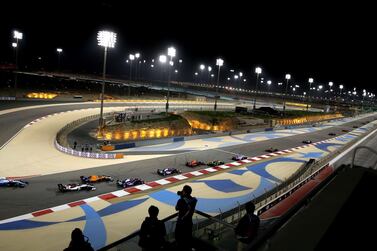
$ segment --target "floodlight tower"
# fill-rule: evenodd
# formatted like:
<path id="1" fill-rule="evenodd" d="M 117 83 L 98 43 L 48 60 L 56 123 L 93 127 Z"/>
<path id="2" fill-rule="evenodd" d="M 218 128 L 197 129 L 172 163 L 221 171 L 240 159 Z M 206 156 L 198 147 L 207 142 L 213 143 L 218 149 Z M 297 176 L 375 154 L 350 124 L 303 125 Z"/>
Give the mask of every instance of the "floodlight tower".
<path id="1" fill-rule="evenodd" d="M 291 76 L 290 74 L 286 74 L 285 76 L 286 82 L 285 94 L 284 99 L 283 108 L 283 112 L 285 112 L 286 106 L 286 99 L 287 91 L 289 83 L 290 78 L 291 80 Z"/>
<path id="2" fill-rule="evenodd" d="M 103 73 L 102 77 L 103 79 L 102 83 L 101 100 L 100 114 L 99 123 L 99 129 L 103 129 L 104 125 L 103 112 L 103 107 L 104 97 L 105 87 L 106 69 L 107 49 L 109 48 L 113 48 L 115 47 L 116 39 L 117 34 L 113 32 L 109 31 L 102 30 L 97 33 L 97 37 L 98 45 L 104 47 L 104 56 Z"/>
<path id="3" fill-rule="evenodd" d="M 220 70 L 223 65 L 224 61 L 223 59 L 219 58 L 217 59 L 216 60 L 216 66 L 218 66 L 217 82 L 216 85 L 216 93 L 215 100 L 214 109 L 216 112 L 217 108 L 217 103 L 218 93 L 218 89 L 220 74 Z"/>
<path id="4" fill-rule="evenodd" d="M 15 43 L 12 43 L 12 46 L 15 50 L 15 59 L 16 71 L 18 70 L 18 48 L 19 40 L 22 40 L 23 38 L 23 33 L 16 30 L 14 30 L 13 34 L 13 38 L 17 40 L 16 41 Z M 17 78 L 18 76 L 16 72 L 15 71 L 15 81 L 14 85 L 15 93 L 15 99 L 17 99 Z"/>
<path id="5" fill-rule="evenodd" d="M 173 47 L 169 47 L 167 53 L 170 58 L 168 72 L 168 89 L 166 103 L 166 114 L 168 113 L 169 107 L 170 89 L 170 84 L 171 72 L 171 68 L 172 68 L 174 64 L 173 59 L 176 55 L 176 49 Z"/>
<path id="6" fill-rule="evenodd" d="M 58 70 L 60 70 L 60 58 L 63 51 L 63 49 L 61 48 L 57 48 L 56 50 L 58 54 Z"/>
<path id="7" fill-rule="evenodd" d="M 256 76 L 257 74 L 255 89 L 255 95 L 253 107 L 254 111 L 256 108 L 256 100 L 257 90 L 258 86 L 259 76 L 262 72 L 262 68 L 260 67 L 256 67 L 255 70 Z"/>

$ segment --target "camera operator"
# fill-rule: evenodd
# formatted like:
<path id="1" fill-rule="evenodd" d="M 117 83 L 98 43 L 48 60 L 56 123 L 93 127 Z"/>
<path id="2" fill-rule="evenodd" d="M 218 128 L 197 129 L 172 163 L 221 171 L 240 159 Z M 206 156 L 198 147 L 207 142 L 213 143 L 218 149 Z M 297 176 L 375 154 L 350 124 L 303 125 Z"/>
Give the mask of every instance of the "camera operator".
<path id="1" fill-rule="evenodd" d="M 191 196 L 192 189 L 189 185 L 185 185 L 182 190 L 176 193 L 181 197 L 177 202 L 175 209 L 178 211 L 178 218 L 175 231 L 175 238 L 179 248 L 182 250 L 191 250 L 190 246 L 192 242 L 192 229 L 193 225 L 192 218 L 195 208 L 197 202 L 196 198 Z"/>

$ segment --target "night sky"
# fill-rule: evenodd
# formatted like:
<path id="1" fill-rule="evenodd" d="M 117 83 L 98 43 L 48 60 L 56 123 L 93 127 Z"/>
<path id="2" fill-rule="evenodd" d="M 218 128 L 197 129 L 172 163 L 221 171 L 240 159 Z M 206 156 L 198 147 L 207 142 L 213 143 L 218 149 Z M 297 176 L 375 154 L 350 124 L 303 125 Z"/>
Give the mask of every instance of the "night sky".
<path id="1" fill-rule="evenodd" d="M 115 49 L 111 49 L 108 59 L 108 73 L 119 76 L 129 74 L 125 60 L 129 53 L 140 51 L 143 57 L 149 59 L 165 52 L 168 46 L 173 45 L 177 48 L 177 57 L 184 60 L 185 79 L 191 80 L 200 63 L 214 65 L 216 57 L 221 56 L 225 61 L 226 68 L 244 72 L 248 78 L 252 77 L 250 84 L 254 84 L 254 74 L 250 76 L 256 65 L 262 66 L 265 76 L 274 81 L 282 81 L 286 72 L 290 73 L 296 83 L 307 84 L 307 77 L 313 77 L 316 82 L 326 83 L 330 81 L 350 87 L 366 88 L 370 91 L 377 92 L 377 88 L 374 81 L 376 54 L 376 18 L 372 6 L 349 4 L 317 4 L 279 3 L 267 2 L 263 5 L 248 1 L 230 1 L 224 4 L 217 1 L 165 1 L 161 4 L 156 1 L 89 1 L 79 4 L 72 1 L 62 1 L 59 6 L 54 1 L 34 3 L 18 1 L 19 2 L 3 4 L 1 8 L 3 14 L 1 18 L 0 31 L 0 62 L 12 62 L 11 31 L 16 28 L 25 33 L 19 56 L 25 65 L 33 63 L 39 55 L 47 68 L 57 64 L 56 48 L 61 46 L 65 52 L 61 62 L 64 68 L 79 72 L 101 72 L 103 50 L 97 46 L 96 33 L 99 29 L 108 28 L 118 33 L 118 41 Z M 11 15 L 17 9 L 18 15 Z"/>

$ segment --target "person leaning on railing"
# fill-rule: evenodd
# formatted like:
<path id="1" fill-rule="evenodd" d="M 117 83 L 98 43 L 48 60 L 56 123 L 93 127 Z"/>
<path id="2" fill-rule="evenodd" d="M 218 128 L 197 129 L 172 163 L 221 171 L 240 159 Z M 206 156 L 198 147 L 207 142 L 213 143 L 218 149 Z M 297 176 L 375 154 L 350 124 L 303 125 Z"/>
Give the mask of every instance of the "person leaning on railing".
<path id="1" fill-rule="evenodd" d="M 255 204 L 251 201 L 245 204 L 246 213 L 240 220 L 237 225 L 235 229 L 235 233 L 238 240 L 243 243 L 247 244 L 250 243 L 256 238 L 258 231 L 260 223 L 260 220 L 258 216 L 254 214 L 255 208 Z"/>

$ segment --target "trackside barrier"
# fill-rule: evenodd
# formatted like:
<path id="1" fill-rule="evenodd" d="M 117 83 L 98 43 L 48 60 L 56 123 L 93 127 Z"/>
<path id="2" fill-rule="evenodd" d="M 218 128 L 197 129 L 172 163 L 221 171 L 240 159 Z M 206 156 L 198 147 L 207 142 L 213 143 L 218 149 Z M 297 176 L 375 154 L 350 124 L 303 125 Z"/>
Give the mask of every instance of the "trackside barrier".
<path id="1" fill-rule="evenodd" d="M 173 137 L 173 142 L 175 142 L 184 141 L 184 137 L 175 137 L 174 139 Z"/>
<path id="2" fill-rule="evenodd" d="M 91 158 L 100 159 L 119 159 L 124 157 L 125 156 L 121 153 L 113 153 L 109 154 L 105 153 L 87 152 L 83 152 L 71 149 L 68 145 L 67 138 L 68 133 L 81 124 L 100 117 L 97 113 L 96 115 L 88 116 L 72 122 L 68 124 L 61 129 L 59 131 L 56 136 L 56 138 L 54 144 L 57 149 L 62 152 L 71 155 L 79 157 Z M 104 116 L 110 115 L 114 113 L 105 113 Z"/>
<path id="3" fill-rule="evenodd" d="M 116 150 L 128 148 L 132 148 L 136 147 L 136 146 L 135 142 L 131 142 L 133 143 L 128 143 L 118 144 L 114 145 L 114 149 Z"/>
<path id="4" fill-rule="evenodd" d="M 61 146 L 55 139 L 55 146 L 58 150 L 67 154 L 73 155 L 73 156 L 89 158 L 102 159 L 119 159 L 124 157 L 124 155 L 120 153 L 112 154 L 102 153 L 84 152 L 74 150 L 70 148 L 68 148 Z"/>
<path id="5" fill-rule="evenodd" d="M 0 100 L 8 100 L 8 101 L 12 100 L 12 101 L 17 99 L 14 97 L 0 96 Z"/>
<path id="6" fill-rule="evenodd" d="M 272 128 L 265 128 L 265 131 L 273 131 L 275 129 L 271 127 Z"/>

